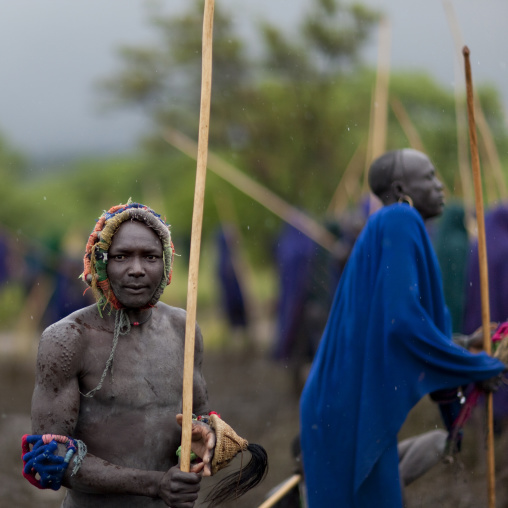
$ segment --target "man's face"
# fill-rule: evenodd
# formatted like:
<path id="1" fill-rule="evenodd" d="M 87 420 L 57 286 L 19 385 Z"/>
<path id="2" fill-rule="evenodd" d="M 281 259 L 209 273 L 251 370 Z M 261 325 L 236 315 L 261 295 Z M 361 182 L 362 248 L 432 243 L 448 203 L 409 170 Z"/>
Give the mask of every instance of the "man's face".
<path id="1" fill-rule="evenodd" d="M 443 185 L 436 175 L 435 169 L 428 157 L 420 152 L 413 150 L 404 150 L 402 154 L 403 174 L 402 180 L 405 194 L 412 198 L 414 207 L 418 210 L 424 219 L 427 219 L 441 215 L 444 207 L 444 198 Z"/>
<path id="2" fill-rule="evenodd" d="M 111 288 L 119 302 L 127 308 L 140 308 L 146 306 L 150 301 L 161 282 L 164 272 L 162 244 L 157 234 L 143 223 L 134 221 L 127 221 L 122 223 L 113 237 L 111 245 L 108 251 L 107 272 Z"/>

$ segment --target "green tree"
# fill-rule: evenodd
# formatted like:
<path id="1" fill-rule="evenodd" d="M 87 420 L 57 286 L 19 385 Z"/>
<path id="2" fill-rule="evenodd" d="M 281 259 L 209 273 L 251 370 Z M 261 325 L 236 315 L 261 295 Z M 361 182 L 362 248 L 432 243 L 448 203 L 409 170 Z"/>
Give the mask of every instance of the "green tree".
<path id="1" fill-rule="evenodd" d="M 210 148 L 293 205 L 303 209 L 321 221 L 346 167 L 359 146 L 366 145 L 369 129 L 372 91 L 376 74 L 362 65 L 359 52 L 368 40 L 379 14 L 359 4 L 347 4 L 338 0 L 314 0 L 296 30 L 287 35 L 279 27 L 263 21 L 258 28 L 263 51 L 256 58 L 236 32 L 230 15 L 217 4 L 214 20 L 213 78 L 210 135 Z M 105 97 L 119 101 L 125 106 L 143 106 L 153 120 L 154 132 L 144 140 L 149 165 L 157 175 L 159 167 L 168 167 L 167 156 L 176 152 L 161 138 L 161 130 L 169 124 L 196 139 L 198 123 L 201 68 L 201 45 L 203 1 L 195 0 L 182 16 L 170 17 L 158 11 L 150 19 L 158 36 L 158 43 L 150 47 L 125 47 L 120 52 L 122 71 L 102 83 Z M 448 187 L 452 189 L 457 180 L 455 111 L 453 95 L 422 73 L 398 73 L 391 76 L 390 94 L 402 103 L 418 130 L 426 149 L 439 168 Z M 272 214 L 213 175 L 208 175 L 205 220 L 210 224 L 217 220 L 213 193 L 229 193 L 239 216 L 255 231 L 267 231 L 267 241 L 279 224 Z M 498 96 L 491 90 L 483 91 L 479 88 L 487 118 L 493 129 L 499 146 L 505 146 L 507 138 L 500 112 Z M 410 144 L 394 113 L 389 114 L 387 130 L 387 149 L 398 148 Z M 180 164 L 188 169 L 177 173 L 179 181 L 172 177 L 172 186 L 182 189 L 193 185 L 195 162 L 179 158 Z M 175 214 L 191 213 L 192 197 L 186 206 L 182 197 L 191 195 L 182 191 L 173 199 L 182 205 Z"/>
<path id="2" fill-rule="evenodd" d="M 241 39 L 234 32 L 230 17 L 217 6 L 215 11 L 210 146 L 227 158 L 233 157 L 236 164 L 295 205 L 305 207 L 322 196 L 320 175 L 341 164 L 353 149 L 341 150 L 331 149 L 339 144 L 338 137 L 332 140 L 324 133 L 341 132 L 341 125 L 330 125 L 335 119 L 323 118 L 324 110 L 335 111 L 337 81 L 349 71 L 376 18 L 374 13 L 358 5 L 346 6 L 334 0 L 316 0 L 295 38 L 289 39 L 276 28 L 265 23 L 260 28 L 265 50 L 262 59 L 254 62 Z M 151 20 L 158 32 L 161 43 L 154 48 L 124 48 L 120 53 L 123 63 L 123 71 L 102 83 L 106 91 L 112 97 L 134 105 L 144 105 L 153 119 L 156 132 L 166 125 L 175 126 L 194 137 L 197 131 L 201 64 L 201 45 L 202 1 L 195 1 L 183 16 L 168 18 L 159 13 Z M 167 150 L 159 136 L 145 140 L 152 153 Z M 361 108 L 364 115 L 369 110 L 366 106 Z"/>
<path id="3" fill-rule="evenodd" d="M 190 4 L 189 11 L 180 16 L 167 16 L 158 11 L 153 12 L 149 20 L 157 34 L 159 42 L 155 46 L 141 47 L 124 46 L 118 52 L 123 67 L 117 74 L 102 81 L 99 85 L 106 97 L 122 105 L 143 107 L 153 120 L 156 131 L 166 125 L 175 125 L 184 132 L 194 135 L 197 130 L 199 111 L 201 80 L 201 61 L 203 1 L 195 0 Z M 215 122 L 210 136 L 221 139 L 234 121 L 231 117 L 237 106 L 245 85 L 248 81 L 249 63 L 244 53 L 244 44 L 234 33 L 231 18 L 217 5 L 214 14 L 214 38 L 212 88 L 214 92 L 211 112 Z M 159 146 L 152 140 L 146 144 L 154 151 Z"/>

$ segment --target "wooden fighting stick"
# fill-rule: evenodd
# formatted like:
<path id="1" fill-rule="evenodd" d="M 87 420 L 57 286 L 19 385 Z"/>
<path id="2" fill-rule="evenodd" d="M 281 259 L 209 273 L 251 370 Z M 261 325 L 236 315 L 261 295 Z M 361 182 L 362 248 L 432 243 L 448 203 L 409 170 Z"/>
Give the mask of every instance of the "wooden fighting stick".
<path id="1" fill-rule="evenodd" d="M 469 57 L 470 52 L 468 47 L 464 46 L 462 51 L 464 56 L 469 132 L 471 157 L 475 195 L 475 205 L 477 218 L 480 283 L 484 351 L 491 355 L 490 319 L 488 273 L 483 199 L 476 131 L 474 112 L 474 99 L 471 68 Z M 493 421 L 493 398 L 492 393 L 487 393 L 486 398 L 487 420 L 487 465 L 488 487 L 488 508 L 495 508 L 495 467 Z"/>
<path id="2" fill-rule="evenodd" d="M 273 506 L 288 493 L 302 480 L 302 476 L 299 474 L 293 474 L 287 481 L 283 483 L 281 487 L 276 491 L 257 508 L 270 508 Z"/>
<path id="3" fill-rule="evenodd" d="M 207 161 L 212 77 L 212 48 L 213 26 L 214 0 L 205 0 L 203 26 L 202 53 L 202 77 L 197 164 L 192 224 L 188 284 L 183 381 L 183 412 L 180 469 L 185 472 L 190 472 L 190 461 L 192 430 L 193 389 L 195 336 L 198 276 L 205 189 Z"/>

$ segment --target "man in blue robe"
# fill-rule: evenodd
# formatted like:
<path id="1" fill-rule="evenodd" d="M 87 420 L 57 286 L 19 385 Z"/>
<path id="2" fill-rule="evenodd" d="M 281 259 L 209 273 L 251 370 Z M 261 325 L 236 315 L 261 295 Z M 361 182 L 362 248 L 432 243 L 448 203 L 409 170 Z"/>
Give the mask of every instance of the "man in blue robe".
<path id="1" fill-rule="evenodd" d="M 372 164 L 369 174 L 370 187 L 386 206 L 370 217 L 358 239 L 342 276 L 318 351 L 301 397 L 300 416 L 302 453 L 309 508 L 332 506 L 344 508 L 396 508 L 403 505 L 398 466 L 397 434 L 411 408 L 427 393 L 493 378 L 497 380 L 506 365 L 484 353 L 472 354 L 452 342 L 449 314 L 444 301 L 441 276 L 436 258 L 424 225 L 424 220 L 440 215 L 444 205 L 443 187 L 428 156 L 414 150 L 406 149 L 386 153 Z"/>

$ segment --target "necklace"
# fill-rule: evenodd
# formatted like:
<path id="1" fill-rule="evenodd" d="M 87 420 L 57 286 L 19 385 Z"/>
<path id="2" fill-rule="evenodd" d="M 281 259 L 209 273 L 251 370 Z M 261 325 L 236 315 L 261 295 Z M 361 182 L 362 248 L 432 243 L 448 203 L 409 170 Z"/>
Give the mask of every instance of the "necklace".
<path id="1" fill-rule="evenodd" d="M 145 323 L 151 318 L 152 314 L 152 309 L 150 309 L 150 313 L 149 314 L 146 318 L 145 320 L 141 321 L 135 321 L 131 323 L 132 326 L 136 326 L 136 327 L 141 325 Z"/>

